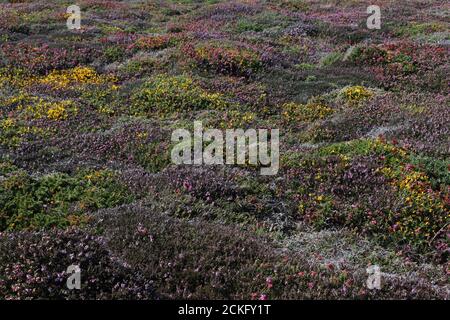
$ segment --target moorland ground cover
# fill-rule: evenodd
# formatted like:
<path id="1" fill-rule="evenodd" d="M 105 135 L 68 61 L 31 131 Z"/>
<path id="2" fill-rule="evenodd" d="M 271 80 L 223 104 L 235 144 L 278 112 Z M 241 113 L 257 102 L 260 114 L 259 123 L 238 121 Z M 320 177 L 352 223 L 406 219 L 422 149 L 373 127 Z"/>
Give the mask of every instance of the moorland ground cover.
<path id="1" fill-rule="evenodd" d="M 449 29 L 447 1 L 377 1 L 382 11 L 382 29 L 369 31 L 366 26 L 368 1 L 269 0 L 149 1 L 80 0 L 81 30 L 68 30 L 66 9 L 72 1 L 16 1 L 0 1 L 0 299 L 240 299 L 353 299 L 448 298 L 450 195 Z M 277 176 L 261 176 L 258 166 L 179 166 L 171 163 L 171 132 L 182 127 L 191 130 L 194 121 L 201 121 L 206 129 L 258 128 L 280 129 L 280 168 Z M 82 290 L 68 290 L 65 285 L 68 265 L 79 265 L 82 271 Z M 366 268 L 377 264 L 383 273 L 381 290 L 368 290 Z"/>

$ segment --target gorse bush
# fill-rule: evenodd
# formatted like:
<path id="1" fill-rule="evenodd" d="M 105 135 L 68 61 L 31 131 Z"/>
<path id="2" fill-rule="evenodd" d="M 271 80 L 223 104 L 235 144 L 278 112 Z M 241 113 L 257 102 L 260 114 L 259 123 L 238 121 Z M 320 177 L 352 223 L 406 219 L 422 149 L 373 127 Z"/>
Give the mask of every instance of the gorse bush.
<path id="1" fill-rule="evenodd" d="M 26 69 L 14 67 L 9 67 L 11 68 L 0 68 L 0 87 L 9 86 L 15 87 L 18 88 L 25 87 L 30 84 L 29 77 L 30 79 L 30 73 Z"/>
<path id="2" fill-rule="evenodd" d="M 108 82 L 113 82 L 115 78 L 109 77 L 105 77 L 98 75 L 96 71 L 92 68 L 88 67 L 75 67 L 75 68 L 66 70 L 58 71 L 53 71 L 44 77 L 38 80 L 40 84 L 49 85 L 57 89 L 69 88 L 69 86 L 91 84 L 102 84 Z"/>
<path id="3" fill-rule="evenodd" d="M 60 100 L 44 98 L 36 95 L 31 95 L 22 90 L 2 99 L 3 110 L 9 110 L 0 114 L 0 144 L 9 147 L 15 148 L 27 141 L 51 136 L 55 132 L 57 124 L 65 121 L 74 117 L 78 114 L 78 107 L 75 101 L 71 99 Z"/>
<path id="4" fill-rule="evenodd" d="M 114 172 L 106 170 L 98 171 L 81 171 L 72 176 L 61 173 L 51 174 L 36 178 L 21 170 L 17 170 L 3 175 L 0 181 L 0 230 L 10 230 L 33 229 L 42 227 L 63 226 L 81 223 L 87 219 L 86 212 L 102 208 L 114 206 L 131 201 L 134 197 L 128 193 L 126 188 L 118 183 Z"/>
<path id="5" fill-rule="evenodd" d="M 436 32 L 441 32 L 445 31 L 445 25 L 438 23 L 422 23 L 412 22 L 408 24 L 408 25 L 400 27 L 395 30 L 396 34 L 402 36 L 416 36 L 424 34 L 428 34 Z"/>
<path id="6" fill-rule="evenodd" d="M 122 47 L 118 46 L 108 46 L 104 51 L 104 57 L 105 61 L 110 63 L 118 61 L 121 61 L 125 56 L 125 51 Z"/>
<path id="7" fill-rule="evenodd" d="M 29 70 L 19 68 L 9 69 L 0 69 L 0 85 L 9 84 L 18 88 L 24 89 L 33 86 L 48 86 L 54 90 L 65 90 L 90 85 L 97 85 L 108 84 L 113 86 L 117 79 L 111 75 L 101 75 L 97 73 L 95 69 L 85 66 L 78 66 L 73 68 L 60 70 L 56 69 L 53 70 L 44 75 L 33 75 Z"/>
<path id="8" fill-rule="evenodd" d="M 95 86 L 95 87 L 88 90 L 83 91 L 81 95 L 82 100 L 87 104 L 95 108 L 99 113 L 104 114 L 110 115 L 115 113 L 120 106 L 119 93 L 117 89 L 113 87 L 106 85 Z"/>
<path id="9" fill-rule="evenodd" d="M 28 125 L 23 121 L 12 118 L 7 118 L 0 121 L 0 145 L 11 148 L 16 148 L 22 143 L 29 138 L 38 137 L 42 138 L 47 136 L 50 131 L 36 126 Z M 53 117 L 57 115 L 60 120 L 62 113 L 52 114 L 49 116 Z"/>
<path id="10" fill-rule="evenodd" d="M 345 88 L 344 88 L 341 93 L 345 99 L 345 100 L 351 104 L 359 103 L 360 102 L 368 99 L 372 97 L 373 96 L 373 92 L 366 88 L 362 86 L 353 86 Z"/>
<path id="11" fill-rule="evenodd" d="M 243 128 L 248 127 L 252 124 L 253 124 L 257 117 L 256 113 L 248 111 L 249 112 L 241 112 L 237 110 L 229 110 L 228 112 L 224 113 L 223 118 L 222 120 L 221 118 L 218 124 L 220 128 Z"/>
<path id="12" fill-rule="evenodd" d="M 77 108 L 73 100 L 68 99 L 66 100 L 54 101 L 37 96 L 29 94 L 24 91 L 20 91 L 17 95 L 5 98 L 3 102 L 4 106 L 10 110 L 10 115 L 15 115 L 17 120 L 19 119 L 24 120 L 29 120 L 47 118 L 53 120 L 63 120 L 67 118 L 69 113 L 73 114 L 77 114 Z"/>
<path id="13" fill-rule="evenodd" d="M 332 108 L 320 103 L 313 103 L 301 104 L 291 103 L 287 103 L 281 106 L 283 119 L 289 122 L 295 121 L 296 122 L 311 122 L 317 120 L 323 119 L 331 115 L 333 112 Z"/>
<path id="14" fill-rule="evenodd" d="M 132 1 L 82 0 L 81 30 L 68 30 L 65 1 L 0 0 L 0 299 L 151 299 L 156 297 L 191 299 L 270 299 L 449 298 L 450 119 L 448 23 L 440 1 L 409 0 L 407 11 L 400 1 L 390 1 L 389 10 L 383 10 L 382 33 L 366 29 L 363 8 L 354 1 L 333 1 L 333 9 L 323 7 L 324 1 L 282 0 L 207 0 Z M 260 175 L 262 156 L 254 165 L 246 161 L 235 165 L 175 165 L 170 158 L 176 144 L 170 139 L 176 129 L 192 130 L 193 121 L 201 121 L 205 129 L 259 130 L 279 129 L 280 168 L 275 176 Z M 65 268 L 73 263 L 82 265 L 82 291 L 67 291 Z M 382 290 L 368 290 L 366 268 L 378 264 L 382 273 Z M 214 146 L 203 138 L 202 149 Z M 228 144 L 214 151 L 227 151 Z"/>
<path id="15" fill-rule="evenodd" d="M 46 118 L 52 120 L 64 120 L 68 118 L 69 114 L 76 114 L 78 110 L 73 101 L 69 100 L 60 101 L 56 102 L 51 102 L 38 98 L 31 104 L 26 106 L 23 110 L 22 115 L 29 119 L 39 119 Z M 21 112 L 23 108 L 18 106 L 17 111 Z"/>
<path id="16" fill-rule="evenodd" d="M 402 246 L 406 249 L 433 254 L 445 259 L 448 249 L 446 233 L 450 219 L 449 213 L 448 190 L 442 193 L 443 185 L 433 187 L 429 176 L 417 166 L 410 164 L 414 156 L 400 147 L 378 140 L 373 142 L 369 140 L 347 144 L 338 144 L 326 147 L 317 152 L 321 157 L 310 157 L 302 162 L 301 169 L 293 169 L 290 174 L 294 174 L 296 181 L 308 181 L 302 185 L 294 184 L 299 193 L 295 196 L 301 199 L 298 206 L 300 215 L 318 228 L 342 225 L 353 228 L 376 237 L 385 243 Z"/>
<path id="17" fill-rule="evenodd" d="M 164 114 L 178 112 L 187 112 L 199 110 L 216 109 L 223 109 L 228 105 L 222 94 L 216 93 L 210 93 L 203 89 L 190 78 L 186 76 L 178 76 L 158 75 L 146 82 L 132 97 L 132 110 L 137 114 L 142 114 L 151 116 L 154 112 Z"/>

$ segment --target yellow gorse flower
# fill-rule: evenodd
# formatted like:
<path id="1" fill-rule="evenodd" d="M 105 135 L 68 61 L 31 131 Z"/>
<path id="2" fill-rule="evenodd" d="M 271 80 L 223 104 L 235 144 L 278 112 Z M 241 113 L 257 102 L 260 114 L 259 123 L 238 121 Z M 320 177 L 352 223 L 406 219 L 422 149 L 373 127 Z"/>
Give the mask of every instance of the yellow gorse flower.
<path id="1" fill-rule="evenodd" d="M 3 129 L 7 129 L 13 126 L 14 124 L 14 120 L 9 118 L 8 119 L 4 119 L 1 123 L 2 130 Z"/>
<path id="2" fill-rule="evenodd" d="M 65 108 L 61 105 L 56 105 L 47 110 L 47 118 L 54 120 L 62 120 L 67 118 L 67 113 Z"/>
<path id="3" fill-rule="evenodd" d="M 373 92 L 370 90 L 362 86 L 350 86 L 352 87 L 345 88 L 342 93 L 346 100 L 351 103 L 356 103 L 370 98 L 373 96 Z"/>
<path id="4" fill-rule="evenodd" d="M 52 101 L 48 101 L 38 97 L 30 96 L 28 99 L 18 105 L 17 110 L 23 110 L 23 115 L 28 118 L 39 119 L 45 118 L 53 120 L 64 120 L 68 118 L 69 113 L 76 113 L 77 109 L 74 104 L 71 100 L 66 100 L 54 102 Z"/>
<path id="5" fill-rule="evenodd" d="M 298 104 L 293 102 L 287 103 L 282 106 L 282 114 L 283 118 L 287 121 L 293 121 L 310 122 L 323 119 L 327 117 L 333 113 L 333 109 L 323 104 L 319 103 Z"/>
<path id="6" fill-rule="evenodd" d="M 96 71 L 92 68 L 88 67 L 74 67 L 76 68 L 61 71 L 59 70 L 52 71 L 51 73 L 39 80 L 39 83 L 49 85 L 55 88 L 63 89 L 73 85 L 94 84 L 103 84 L 109 82 L 113 82 L 116 80 L 112 77 L 108 76 L 104 76 L 98 75 Z"/>

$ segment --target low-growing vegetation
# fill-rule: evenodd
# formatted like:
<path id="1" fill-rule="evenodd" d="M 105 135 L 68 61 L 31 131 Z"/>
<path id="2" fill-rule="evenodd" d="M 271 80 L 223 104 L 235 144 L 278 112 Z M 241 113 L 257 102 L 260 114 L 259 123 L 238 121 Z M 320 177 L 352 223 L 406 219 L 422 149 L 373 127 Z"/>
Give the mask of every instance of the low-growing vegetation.
<path id="1" fill-rule="evenodd" d="M 81 1 L 81 29 L 68 30 L 65 1 L 1 1 L 0 6 L 0 299 L 449 299 L 450 199 L 449 24 L 443 11 L 446 1 L 409 1 L 407 5 L 393 1 L 378 1 L 383 10 L 381 30 L 366 29 L 367 4 L 356 1 L 335 1 L 329 6 L 320 1 L 273 0 L 155 1 Z M 262 176 L 257 165 L 175 165 L 171 160 L 173 130 L 192 129 L 194 120 L 209 129 L 280 129 L 280 168 L 276 176 Z M 82 269 L 82 290 L 68 290 L 66 284 L 70 264 Z M 367 288 L 367 268 L 376 264 L 382 272 L 381 290 Z"/>

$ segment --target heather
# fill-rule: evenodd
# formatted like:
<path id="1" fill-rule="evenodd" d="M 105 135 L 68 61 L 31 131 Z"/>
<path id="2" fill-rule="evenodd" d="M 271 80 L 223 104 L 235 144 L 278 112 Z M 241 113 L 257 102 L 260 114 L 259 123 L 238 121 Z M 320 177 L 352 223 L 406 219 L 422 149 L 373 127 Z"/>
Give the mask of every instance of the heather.
<path id="1" fill-rule="evenodd" d="M 112 255 L 101 238 L 73 229 L 69 229 L 64 231 L 56 230 L 49 232 L 28 232 L 22 231 L 10 236 L 0 234 L 1 269 L 0 284 L 0 292 L 3 299 L 12 300 L 47 299 L 72 299 L 83 300 L 106 299 L 152 299 L 156 298 L 151 282 L 135 272 L 124 262 Z M 64 285 L 69 273 L 65 270 L 71 265 L 77 265 L 88 273 L 84 273 L 83 291 L 69 291 Z"/>
<path id="2" fill-rule="evenodd" d="M 450 199 L 449 24 L 445 17 L 449 7 L 445 1 L 379 1 L 383 21 L 380 31 L 366 28 L 368 1 L 331 1 L 329 6 L 318 0 L 192 1 L 81 1 L 81 30 L 67 30 L 67 1 L 30 1 L 3 1 L 0 5 L 0 299 L 449 299 Z M 192 132 L 194 120 L 212 129 L 280 129 L 280 170 L 276 176 L 261 176 L 259 165 L 175 165 L 171 160 L 172 132 L 178 128 Z M 79 265 L 82 271 L 82 291 L 66 288 L 67 266 Z M 382 272 L 382 290 L 368 290 L 366 283 L 369 265 L 378 265 Z"/>

